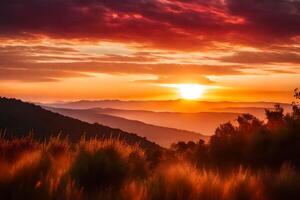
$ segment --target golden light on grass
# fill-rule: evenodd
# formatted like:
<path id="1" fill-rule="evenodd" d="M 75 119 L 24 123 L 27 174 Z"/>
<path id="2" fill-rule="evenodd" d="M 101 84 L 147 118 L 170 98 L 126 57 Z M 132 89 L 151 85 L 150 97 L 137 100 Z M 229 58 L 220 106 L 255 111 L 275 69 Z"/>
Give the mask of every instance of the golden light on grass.
<path id="1" fill-rule="evenodd" d="M 179 92 L 181 97 L 184 99 L 192 100 L 200 98 L 203 94 L 205 90 L 205 87 L 201 85 L 197 84 L 179 84 L 178 87 Z"/>

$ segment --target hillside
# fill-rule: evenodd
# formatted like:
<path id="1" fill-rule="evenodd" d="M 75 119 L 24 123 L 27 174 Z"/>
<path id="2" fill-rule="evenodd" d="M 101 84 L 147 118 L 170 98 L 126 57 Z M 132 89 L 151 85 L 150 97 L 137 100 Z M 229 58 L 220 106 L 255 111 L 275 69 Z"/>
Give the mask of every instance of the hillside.
<path id="1" fill-rule="evenodd" d="M 194 132 L 165 127 L 152 125 L 135 120 L 131 120 L 119 117 L 106 114 L 101 114 L 98 109 L 70 109 L 54 108 L 46 107 L 46 109 L 68 116 L 75 118 L 92 123 L 98 122 L 99 123 L 111 127 L 120 129 L 129 132 L 134 133 L 142 137 L 146 137 L 147 139 L 156 143 L 164 147 L 170 147 L 171 144 L 180 141 L 188 142 L 186 141 L 198 141 L 201 139 L 207 141 L 209 137 Z"/>
<path id="2" fill-rule="evenodd" d="M 30 103 L 26 103 L 19 100 L 0 97 L 0 129 L 2 129 L 6 137 L 19 136 L 27 135 L 30 131 L 34 133 L 34 137 L 41 139 L 46 139 L 53 135 L 59 134 L 63 136 L 68 136 L 73 141 L 77 141 L 84 135 L 88 138 L 98 136 L 96 137 L 110 138 L 108 137 L 119 138 L 126 141 L 129 144 L 140 144 L 142 148 L 151 149 L 158 148 L 158 145 L 148 141 L 144 138 L 140 137 L 135 134 L 127 133 L 119 129 L 115 129 L 105 126 L 97 124 L 98 123 L 92 124 L 68 117 L 46 110 L 39 106 Z"/>

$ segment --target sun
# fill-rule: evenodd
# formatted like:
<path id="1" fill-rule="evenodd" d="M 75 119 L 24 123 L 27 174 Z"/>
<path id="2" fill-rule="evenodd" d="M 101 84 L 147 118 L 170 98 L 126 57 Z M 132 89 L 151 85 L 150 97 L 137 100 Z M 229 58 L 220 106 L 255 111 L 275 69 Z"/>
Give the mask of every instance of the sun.
<path id="1" fill-rule="evenodd" d="M 185 99 L 191 100 L 200 98 L 203 94 L 205 89 L 204 86 L 197 84 L 179 84 L 178 87 L 179 92 L 182 98 Z"/>

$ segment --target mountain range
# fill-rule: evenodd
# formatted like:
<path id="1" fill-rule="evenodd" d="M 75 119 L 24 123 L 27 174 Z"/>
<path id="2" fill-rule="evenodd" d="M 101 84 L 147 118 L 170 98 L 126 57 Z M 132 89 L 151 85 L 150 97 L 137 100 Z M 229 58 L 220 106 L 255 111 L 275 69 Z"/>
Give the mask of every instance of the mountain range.
<path id="1" fill-rule="evenodd" d="M 55 107 L 75 109 L 102 108 L 110 108 L 126 110 L 143 110 L 161 112 L 181 112 L 186 113 L 209 112 L 221 112 L 226 111 L 226 108 L 250 108 L 250 109 L 246 109 L 251 112 L 251 108 L 260 108 L 260 109 L 271 108 L 278 102 L 236 102 L 222 101 L 218 102 L 206 101 L 198 101 L 176 100 L 158 100 L 154 101 L 146 100 L 126 100 L 128 101 L 120 100 L 81 100 L 79 101 L 66 101 L 47 104 L 48 106 Z M 290 103 L 280 103 L 283 108 L 290 110 Z"/>
<path id="2" fill-rule="evenodd" d="M 65 102 L 58 102 L 45 105 L 53 107 L 68 109 L 81 109 L 88 110 L 90 112 L 124 118 L 124 119 L 133 120 L 156 126 L 173 128 L 202 134 L 206 136 L 214 135 L 215 130 L 219 125 L 230 121 L 232 122 L 240 115 L 244 113 L 252 114 L 262 120 L 265 120 L 265 108 L 273 108 L 276 102 L 229 102 L 225 101 L 221 102 L 197 101 L 176 100 L 144 101 L 130 100 L 126 101 L 120 100 L 79 100 L 81 101 Z M 291 111 L 291 105 L 286 103 L 281 103 L 281 105 L 287 113 Z"/>

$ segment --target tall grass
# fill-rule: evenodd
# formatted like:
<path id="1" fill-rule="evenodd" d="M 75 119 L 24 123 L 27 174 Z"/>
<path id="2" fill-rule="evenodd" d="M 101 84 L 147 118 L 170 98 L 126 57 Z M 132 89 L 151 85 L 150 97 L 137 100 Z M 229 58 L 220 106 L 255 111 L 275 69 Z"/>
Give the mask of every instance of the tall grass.
<path id="1" fill-rule="evenodd" d="M 82 139 L 78 144 L 72 144 L 68 140 L 57 137 L 45 142 L 34 141 L 29 137 L 18 139 L 9 139 L 0 138 L 0 198 L 5 200 L 16 199 L 55 199 L 59 200 L 66 199 L 72 200 L 77 199 L 100 199 L 151 200 L 258 200 L 288 199 L 293 200 L 300 199 L 300 175 L 292 166 L 285 164 L 279 171 L 273 170 L 255 170 L 239 168 L 225 174 L 220 174 L 216 170 L 200 169 L 181 159 L 162 160 L 159 165 L 153 167 L 146 154 L 137 146 L 130 146 L 117 139 Z"/>

